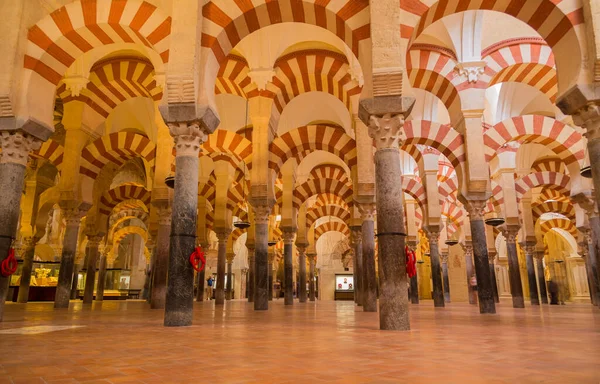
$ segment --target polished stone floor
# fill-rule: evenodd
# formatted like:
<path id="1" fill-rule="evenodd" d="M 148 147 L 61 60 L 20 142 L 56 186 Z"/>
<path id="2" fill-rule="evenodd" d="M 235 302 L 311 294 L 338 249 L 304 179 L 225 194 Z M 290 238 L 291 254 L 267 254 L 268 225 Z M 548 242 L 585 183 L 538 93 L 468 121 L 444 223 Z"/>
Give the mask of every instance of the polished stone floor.
<path id="1" fill-rule="evenodd" d="M 82 306 L 81 302 L 72 302 L 70 310 L 54 311 L 51 303 L 7 304 L 4 323 L 0 323 L 0 383 L 341 383 L 345 384 L 360 383 L 596 383 L 600 383 L 600 310 L 584 304 L 535 308 L 512 309 L 507 301 L 499 306 L 497 315 L 479 315 L 476 308 L 467 304 L 451 304 L 444 309 L 434 310 L 431 301 L 411 306 L 411 332 L 379 331 L 377 313 L 364 313 L 350 302 L 319 302 L 285 307 L 280 299 L 272 303 L 269 312 L 256 312 L 244 301 L 229 301 L 224 308 L 214 309 L 214 302 L 196 303 L 194 326 L 183 328 L 166 328 L 162 326 L 163 311 L 151 309 L 142 301 L 110 302 Z"/>

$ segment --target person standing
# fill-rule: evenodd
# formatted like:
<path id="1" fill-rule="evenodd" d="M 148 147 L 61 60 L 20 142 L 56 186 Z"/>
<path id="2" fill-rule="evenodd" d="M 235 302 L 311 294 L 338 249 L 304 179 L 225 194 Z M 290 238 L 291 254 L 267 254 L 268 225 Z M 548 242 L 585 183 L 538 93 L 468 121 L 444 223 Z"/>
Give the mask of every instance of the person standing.
<path id="1" fill-rule="evenodd" d="M 214 280 L 212 276 L 211 275 L 207 281 L 207 286 L 208 300 L 212 300 L 213 296 L 213 290 Z"/>

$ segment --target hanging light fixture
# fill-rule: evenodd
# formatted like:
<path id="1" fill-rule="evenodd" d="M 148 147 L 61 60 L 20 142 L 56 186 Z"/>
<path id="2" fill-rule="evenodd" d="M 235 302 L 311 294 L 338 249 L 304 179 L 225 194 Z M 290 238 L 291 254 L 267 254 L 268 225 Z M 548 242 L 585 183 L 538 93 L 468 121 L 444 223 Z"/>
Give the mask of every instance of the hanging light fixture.
<path id="1" fill-rule="evenodd" d="M 175 176 L 171 174 L 165 178 L 165 183 L 168 188 L 173 189 L 174 189 L 175 181 Z"/>
<path id="2" fill-rule="evenodd" d="M 446 234 L 447 238 L 445 242 L 446 245 L 451 246 L 458 244 L 458 240 L 455 238 L 454 237 L 454 233 L 452 237 L 449 236 L 449 232 L 448 228 L 449 226 L 447 221 L 446 223 Z"/>
<path id="3" fill-rule="evenodd" d="M 485 224 L 494 227 L 496 227 L 505 223 L 505 219 L 500 217 L 494 217 L 486 219 L 485 220 Z"/>
<path id="4" fill-rule="evenodd" d="M 268 246 L 273 246 L 277 244 L 277 241 L 275 240 L 269 240 L 268 242 Z"/>
<path id="5" fill-rule="evenodd" d="M 242 200 L 244 205 L 247 209 L 247 206 L 245 194 L 246 176 L 245 174 L 246 170 L 246 165 L 244 161 L 243 168 L 242 191 Z M 242 229 L 246 229 L 250 227 L 251 226 L 250 222 L 245 220 L 241 220 L 238 216 L 238 220 L 233 224 L 236 228 Z M 246 101 L 245 128 L 248 124 L 248 98 Z"/>
<path id="6" fill-rule="evenodd" d="M 585 178 L 592 178 L 592 174 L 591 163 L 588 162 L 588 151 L 587 144 L 585 148 L 585 153 L 582 166 L 580 170 L 580 175 Z"/>

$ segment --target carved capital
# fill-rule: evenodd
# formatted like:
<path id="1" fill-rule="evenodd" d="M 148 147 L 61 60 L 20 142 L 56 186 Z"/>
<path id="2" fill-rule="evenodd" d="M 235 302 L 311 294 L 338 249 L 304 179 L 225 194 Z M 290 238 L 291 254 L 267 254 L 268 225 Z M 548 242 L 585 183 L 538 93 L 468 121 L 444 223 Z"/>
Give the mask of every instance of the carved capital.
<path id="1" fill-rule="evenodd" d="M 260 90 L 264 90 L 267 88 L 267 84 L 272 80 L 276 73 L 272 68 L 252 68 L 248 73 L 248 75 L 252 81 L 257 87 Z"/>
<path id="2" fill-rule="evenodd" d="M 218 239 L 219 243 L 226 243 L 228 240 L 229 236 L 231 233 L 231 228 L 219 228 L 215 230 L 216 235 Z"/>
<path id="3" fill-rule="evenodd" d="M 170 205 L 166 202 L 154 202 L 153 205 L 157 208 L 158 224 L 161 225 L 165 225 L 170 226 L 172 221 L 172 209 Z"/>
<path id="4" fill-rule="evenodd" d="M 267 205 L 256 205 L 258 206 L 253 206 L 254 214 L 254 218 L 255 224 L 268 224 L 269 218 L 271 211 L 271 206 Z"/>
<path id="5" fill-rule="evenodd" d="M 88 235 L 88 241 L 87 246 L 90 248 L 98 248 L 101 241 L 102 241 L 103 237 L 104 236 L 96 235 Z"/>
<path id="6" fill-rule="evenodd" d="M 359 211 L 361 215 L 362 220 L 365 221 L 374 221 L 374 217 L 376 213 L 376 205 L 374 204 L 360 204 L 359 207 Z"/>
<path id="7" fill-rule="evenodd" d="M 446 264 L 448 261 L 448 256 L 449 256 L 447 252 L 444 252 L 440 254 L 440 259 L 442 263 Z"/>
<path id="8" fill-rule="evenodd" d="M 404 116 L 401 114 L 391 114 L 389 113 L 382 116 L 371 115 L 369 119 L 369 136 L 374 139 L 377 150 L 392 148 L 398 148 L 406 138 L 402 128 L 404 124 Z"/>
<path id="9" fill-rule="evenodd" d="M 465 205 L 464 205 L 470 217 L 470 220 L 483 220 L 483 212 L 486 205 L 486 200 L 467 200 Z"/>
<path id="10" fill-rule="evenodd" d="M 300 257 L 305 256 L 306 256 L 306 254 L 307 246 L 303 244 L 297 244 L 297 249 Z"/>
<path id="11" fill-rule="evenodd" d="M 168 125 L 171 136 L 174 138 L 174 143 L 177 157 L 198 157 L 202 144 L 208 139 L 208 134 L 201 128 L 202 126 L 198 120 L 193 122 L 169 123 Z"/>
<path id="12" fill-rule="evenodd" d="M 294 239 L 296 234 L 296 229 L 286 228 L 284 228 L 282 234 L 284 244 L 293 244 Z"/>
<path id="13" fill-rule="evenodd" d="M 475 62 L 470 62 L 458 63 L 455 68 L 458 74 L 462 77 L 469 83 L 476 83 L 479 79 L 479 78 L 484 72 L 485 67 L 486 63 L 485 61 L 479 61 Z"/>
<path id="14" fill-rule="evenodd" d="M 507 226 L 501 230 L 503 235 L 506 239 L 507 244 L 515 244 L 516 242 L 517 235 L 519 230 L 519 227 L 513 226 Z"/>
<path id="15" fill-rule="evenodd" d="M 470 258 L 474 257 L 473 256 L 473 247 L 471 243 L 469 242 L 467 243 L 461 244 L 462 247 L 464 251 L 465 257 Z"/>
<path id="16" fill-rule="evenodd" d="M 78 208 L 65 208 L 67 209 L 62 209 L 62 215 L 64 219 L 67 226 L 77 226 L 79 225 L 82 218 L 85 214 L 85 211 L 83 211 Z"/>
<path id="17" fill-rule="evenodd" d="M 360 246 L 361 243 L 362 245 L 362 231 L 361 227 L 351 227 L 351 233 L 350 239 L 353 246 Z"/>
<path id="18" fill-rule="evenodd" d="M 234 260 L 236 255 L 233 253 L 227 253 L 226 256 L 226 260 L 227 264 L 232 264 Z"/>
<path id="19" fill-rule="evenodd" d="M 89 79 L 83 76 L 74 76 L 70 77 L 66 77 L 62 79 L 66 87 L 66 90 L 70 91 L 70 95 L 73 97 L 77 97 L 80 96 L 81 91 L 86 88 L 88 83 L 89 83 Z"/>
<path id="20" fill-rule="evenodd" d="M 534 256 L 536 251 L 536 243 L 526 242 L 525 243 L 521 243 L 519 244 L 522 249 L 526 255 L 527 256 L 529 255 Z"/>
<path id="21" fill-rule="evenodd" d="M 39 149 L 41 145 L 41 141 L 32 136 L 20 131 L 2 131 L 0 134 L 0 146 L 2 150 L 0 154 L 0 164 L 11 163 L 26 166 L 28 161 L 28 156 L 30 152 Z"/>
<path id="22" fill-rule="evenodd" d="M 424 229 L 428 240 L 430 244 L 430 246 L 433 245 L 438 245 L 439 241 L 440 228 L 437 226 L 425 226 Z"/>
<path id="23" fill-rule="evenodd" d="M 574 123 L 586 129 L 585 135 L 589 141 L 600 138 L 600 105 L 594 103 L 590 103 L 579 109 L 573 116 Z"/>

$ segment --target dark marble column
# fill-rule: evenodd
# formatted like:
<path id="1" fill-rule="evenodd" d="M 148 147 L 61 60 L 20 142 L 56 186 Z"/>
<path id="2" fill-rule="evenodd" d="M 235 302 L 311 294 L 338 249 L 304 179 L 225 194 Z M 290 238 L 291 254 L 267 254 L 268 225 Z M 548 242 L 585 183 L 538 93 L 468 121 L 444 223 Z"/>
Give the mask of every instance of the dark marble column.
<path id="1" fill-rule="evenodd" d="M 247 245 L 248 251 L 248 270 L 249 268 L 248 275 L 248 302 L 254 302 L 255 282 L 255 275 L 256 277 L 255 268 L 255 251 L 254 246 Z"/>
<path id="2" fill-rule="evenodd" d="M 363 279 L 363 260 L 362 251 L 363 253 L 362 244 L 362 226 L 352 226 L 351 229 L 351 245 L 354 251 L 354 267 L 354 277 L 355 275 L 354 281 L 355 301 L 358 306 L 362 306 L 364 301 L 363 296 L 363 289 L 362 285 Z"/>
<path id="3" fill-rule="evenodd" d="M 105 287 L 106 273 L 107 263 L 107 259 L 108 247 L 102 252 L 100 253 L 98 273 L 98 282 L 96 290 L 96 301 L 103 301 Z"/>
<path id="4" fill-rule="evenodd" d="M 310 252 L 307 256 L 309 260 L 309 301 L 314 302 L 315 300 L 315 293 L 316 289 L 315 284 L 315 276 L 316 258 L 316 254 L 312 254 Z"/>
<path id="5" fill-rule="evenodd" d="M 540 302 L 538 294 L 537 284 L 535 270 L 534 253 L 535 255 L 535 244 L 526 243 L 522 243 L 521 246 L 525 253 L 529 287 L 531 305 L 540 305 Z"/>
<path id="6" fill-rule="evenodd" d="M 466 205 L 469 215 L 471 230 L 472 246 L 474 257 L 474 261 L 477 284 L 477 294 L 479 301 L 480 314 L 492 314 L 496 313 L 493 292 L 492 283 L 489 266 L 485 227 L 483 219 L 483 210 L 487 200 L 469 200 Z"/>
<path id="7" fill-rule="evenodd" d="M 72 201 L 64 201 L 60 203 L 62 216 L 65 220 L 66 226 L 63 242 L 63 248 L 54 305 L 54 309 L 68 308 L 71 295 L 76 253 L 77 253 L 78 238 L 81 219 L 87 210 L 80 209 L 78 202 Z"/>
<path id="8" fill-rule="evenodd" d="M 32 237 L 24 239 L 24 250 L 23 264 L 19 289 L 18 294 L 17 303 L 27 303 L 29 294 L 30 285 L 33 263 L 35 252 L 35 247 L 39 239 L 35 237 Z"/>
<path id="9" fill-rule="evenodd" d="M 363 266 L 363 279 L 362 283 L 363 289 L 363 311 L 368 312 L 377 312 L 377 282 L 375 262 L 375 253 L 374 228 L 375 204 L 362 204 L 360 207 L 361 215 L 363 220 L 362 227 L 362 244 Z"/>
<path id="10" fill-rule="evenodd" d="M 303 244 L 297 244 L 298 253 L 299 261 L 299 286 L 300 288 L 298 294 L 300 304 L 301 303 L 305 303 L 307 300 L 306 283 L 307 285 L 306 256 L 306 251 L 307 245 Z"/>
<path id="11" fill-rule="evenodd" d="M 215 292 L 215 305 L 223 305 L 225 301 L 225 284 L 226 262 L 227 242 L 232 229 L 229 228 L 221 228 L 215 230 L 218 240 L 218 248 L 217 271 L 217 284 Z"/>
<path id="12" fill-rule="evenodd" d="M 274 262 L 275 254 L 274 250 L 270 250 L 268 253 L 268 300 L 271 301 L 273 300 L 274 290 Z"/>
<path id="13" fill-rule="evenodd" d="M 588 214 L 590 231 L 586 232 L 586 239 L 588 243 L 588 256 L 593 278 L 594 289 L 596 293 L 596 299 L 595 301 L 596 305 L 600 306 L 600 270 L 598 266 L 598 260 L 600 253 L 600 218 L 595 210 Z M 596 194 L 600 196 L 600 193 Z"/>
<path id="14" fill-rule="evenodd" d="M 284 280 L 283 284 L 284 294 L 284 305 L 293 305 L 293 292 L 294 288 L 293 273 L 293 242 L 295 237 L 296 229 L 283 228 L 284 252 Z"/>
<path id="15" fill-rule="evenodd" d="M 258 202 L 255 200 L 251 202 L 254 212 L 255 244 L 255 250 L 254 255 L 255 261 L 254 310 L 268 310 L 269 288 L 269 273 L 268 246 L 268 221 L 271 210 L 271 206 L 265 201 Z"/>
<path id="16" fill-rule="evenodd" d="M 152 287 L 153 274 L 155 267 L 156 262 L 155 247 L 155 243 L 154 239 L 156 238 L 156 233 L 152 233 L 149 237 L 145 245 L 149 252 L 151 256 L 150 263 L 147 268 L 147 272 L 142 298 L 145 299 L 148 304 L 150 304 Z"/>
<path id="17" fill-rule="evenodd" d="M 468 241 L 464 241 L 466 242 L 462 246 L 464 251 L 465 259 L 466 272 L 468 292 L 469 304 L 476 305 L 478 304 L 477 297 L 477 292 L 473 288 L 471 284 L 471 280 L 474 275 L 475 277 L 475 272 L 473 264 L 473 249 L 472 242 Z"/>
<path id="18" fill-rule="evenodd" d="M 31 136 L 20 131 L 0 131 L 0 146 L 3 150 L 0 154 L 0 184 L 2 187 L 2 199 L 0 199 L 0 262 L 7 258 L 9 250 L 16 235 L 20 211 L 20 203 L 23 190 L 28 156 L 29 152 L 39 148 L 41 142 Z M 4 277 L 0 275 L 0 321 L 2 321 L 4 306 L 9 287 L 10 277 Z"/>
<path id="19" fill-rule="evenodd" d="M 233 295 L 233 284 L 232 286 L 233 280 L 232 282 L 233 277 L 232 266 L 235 255 L 236 254 L 230 253 L 226 255 L 227 267 L 227 280 L 225 290 L 226 288 L 226 295 L 225 299 L 227 300 L 231 300 L 234 298 Z"/>
<path id="20" fill-rule="evenodd" d="M 450 294 L 450 290 L 448 270 L 448 252 L 442 252 L 440 256 L 441 262 L 442 272 L 443 278 L 443 282 L 444 298 L 445 302 L 450 303 L 451 301 Z"/>
<path id="21" fill-rule="evenodd" d="M 197 122 L 168 123 L 170 133 L 173 138 L 176 152 L 176 169 L 172 205 L 172 216 L 167 275 L 167 284 L 164 321 L 164 326 L 191 326 L 193 319 L 194 281 L 194 271 L 192 266 L 189 262 L 189 257 L 194 251 L 196 243 L 198 196 L 199 153 L 202 145 L 207 140 L 207 132 Z"/>
<path id="22" fill-rule="evenodd" d="M 418 273 L 411 278 L 410 279 L 410 299 L 412 304 L 419 304 L 419 300 L 418 279 Z M 414 252 L 415 251 L 418 244 L 416 241 L 408 241 L 408 245 L 410 249 Z"/>
<path id="23" fill-rule="evenodd" d="M 434 307 L 439 307 L 441 308 L 445 306 L 444 301 L 444 296 L 442 275 L 439 252 L 439 226 L 427 226 L 425 229 L 430 247 L 430 254 L 431 268 L 433 287 L 433 295 Z"/>
<path id="24" fill-rule="evenodd" d="M 586 273 L 590 295 L 592 305 L 598 305 L 596 301 L 597 294 L 594 279 L 593 272 L 592 268 L 590 264 L 589 250 L 589 246 L 586 237 L 586 232 L 590 230 L 587 228 L 581 228 L 580 230 L 583 234 L 584 242 L 578 243 L 581 247 L 581 257 L 584 259 L 586 268 Z"/>
<path id="25" fill-rule="evenodd" d="M 87 252 L 86 275 L 86 279 L 83 300 L 83 304 L 91 304 L 93 300 L 94 294 L 94 289 L 96 273 L 96 269 L 98 258 L 98 250 L 99 244 L 102 239 L 102 236 L 94 235 L 88 235 Z"/>
<path id="26" fill-rule="evenodd" d="M 155 264 L 153 274 L 152 288 L 150 304 L 152 309 L 164 309 L 165 305 L 167 284 L 167 274 L 169 259 L 170 238 L 172 217 L 172 211 L 170 205 L 167 201 L 157 201 L 152 204 L 157 208 L 158 222 L 158 230 L 156 238 L 155 253 Z"/>
<path id="27" fill-rule="evenodd" d="M 510 226 L 503 230 L 503 234 L 506 239 L 509 274 L 509 280 L 512 298 L 513 308 L 524 308 L 524 299 L 517 251 L 516 239 L 518 231 L 518 227 L 514 227 Z"/>
<path id="28" fill-rule="evenodd" d="M 496 276 L 495 263 L 496 252 L 492 253 L 492 252 L 488 250 L 490 271 L 490 274 L 492 282 L 492 286 L 494 298 L 495 303 L 499 303 L 499 295 Z"/>
<path id="29" fill-rule="evenodd" d="M 545 278 L 543 261 L 544 257 L 544 250 L 536 250 L 535 260 L 537 268 L 537 276 L 540 294 L 541 302 L 543 304 L 549 304 L 548 298 L 547 287 Z"/>

